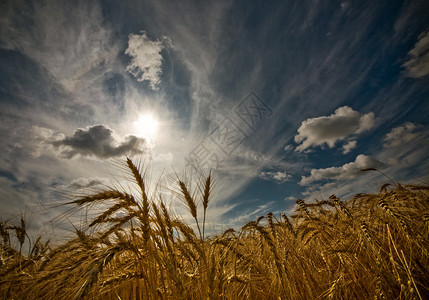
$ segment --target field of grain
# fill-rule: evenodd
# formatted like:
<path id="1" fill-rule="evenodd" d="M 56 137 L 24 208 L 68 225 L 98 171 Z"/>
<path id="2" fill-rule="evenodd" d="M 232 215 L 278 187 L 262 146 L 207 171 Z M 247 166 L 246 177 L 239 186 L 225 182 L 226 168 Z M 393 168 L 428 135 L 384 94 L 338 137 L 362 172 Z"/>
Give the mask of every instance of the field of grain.
<path id="1" fill-rule="evenodd" d="M 91 195 L 75 199 L 72 204 L 80 208 L 102 206 L 108 208 L 89 222 L 86 230 L 76 229 L 75 237 L 63 244 L 53 247 L 42 237 L 33 242 L 27 254 L 22 247 L 26 238 L 26 226 L 24 218 L 20 224 L 1 223 L 0 295 L 2 299 L 429 299 L 429 186 L 386 184 L 375 194 L 358 194 L 345 202 L 334 195 L 322 201 L 306 202 L 298 199 L 296 211 L 290 216 L 269 213 L 249 222 L 238 230 L 231 229 L 212 237 L 207 237 L 205 219 L 210 207 L 213 178 L 209 174 L 193 191 L 178 177 L 177 188 L 194 221 L 191 225 L 171 213 L 158 194 L 148 195 L 144 174 L 137 165 L 128 159 L 127 168 L 139 190 L 138 194 L 132 194 L 116 189 L 107 189 Z"/>

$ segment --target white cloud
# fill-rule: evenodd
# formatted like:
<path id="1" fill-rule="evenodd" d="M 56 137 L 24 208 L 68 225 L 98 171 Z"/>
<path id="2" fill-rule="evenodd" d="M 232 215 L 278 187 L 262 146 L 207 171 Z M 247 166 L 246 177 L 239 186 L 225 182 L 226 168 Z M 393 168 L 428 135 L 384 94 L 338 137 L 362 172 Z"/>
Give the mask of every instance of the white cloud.
<path id="1" fill-rule="evenodd" d="M 152 89 L 157 90 L 160 82 L 160 77 L 162 73 L 161 67 L 163 59 L 161 53 L 165 46 L 165 42 L 170 40 L 164 36 L 163 40 L 152 41 L 147 37 L 146 32 L 142 31 L 140 35 L 136 34 L 130 34 L 129 36 L 128 47 L 124 53 L 132 57 L 130 64 L 127 66 L 126 70 L 136 77 L 139 82 L 144 81 L 148 81 Z"/>
<path id="2" fill-rule="evenodd" d="M 385 137 L 384 140 L 384 147 L 387 148 L 391 148 L 400 146 L 410 142 L 419 136 L 420 135 L 416 131 L 417 126 L 410 122 L 408 122 L 398 127 L 393 128 Z"/>
<path id="3" fill-rule="evenodd" d="M 360 170 L 368 168 L 384 168 L 384 163 L 374 158 L 361 154 L 356 157 L 354 162 L 347 163 L 340 167 L 333 167 L 318 169 L 311 169 L 311 175 L 306 177 L 304 175 L 299 183 L 301 185 L 307 185 L 314 182 L 327 179 L 334 180 L 348 180 L 353 179 L 362 174 L 363 174 Z"/>
<path id="4" fill-rule="evenodd" d="M 302 151 L 313 146 L 321 146 L 326 143 L 330 148 L 334 147 L 336 142 L 345 139 L 349 136 L 355 134 L 359 134 L 370 129 L 374 126 L 374 115 L 372 112 L 362 115 L 358 112 L 347 106 L 343 106 L 335 110 L 333 115 L 306 119 L 298 129 L 298 133 L 294 139 L 296 143 L 301 144 L 295 149 L 298 151 Z"/>
<path id="5" fill-rule="evenodd" d="M 285 182 L 289 180 L 292 176 L 286 173 L 287 172 L 277 171 L 262 171 L 261 173 L 260 171 L 259 177 L 264 180 L 273 181 L 278 184 L 284 183 Z"/>
<path id="6" fill-rule="evenodd" d="M 408 56 L 409 54 L 409 60 L 402 65 L 406 68 L 407 77 L 419 78 L 425 76 L 429 74 L 429 31 L 423 33 L 419 35 L 419 38 L 413 49 L 409 51 Z"/>
<path id="7" fill-rule="evenodd" d="M 293 146 L 289 144 L 290 145 L 286 145 L 284 148 L 285 151 L 289 151 L 293 149 Z"/>
<path id="8" fill-rule="evenodd" d="M 371 112 L 364 115 L 362 115 L 359 121 L 359 127 L 356 131 L 355 133 L 358 134 L 370 130 L 375 124 L 375 116 L 373 112 Z"/>
<path id="9" fill-rule="evenodd" d="M 355 140 L 352 140 L 347 143 L 348 144 L 343 145 L 343 154 L 347 154 L 348 153 L 353 149 L 356 147 L 357 143 Z"/>

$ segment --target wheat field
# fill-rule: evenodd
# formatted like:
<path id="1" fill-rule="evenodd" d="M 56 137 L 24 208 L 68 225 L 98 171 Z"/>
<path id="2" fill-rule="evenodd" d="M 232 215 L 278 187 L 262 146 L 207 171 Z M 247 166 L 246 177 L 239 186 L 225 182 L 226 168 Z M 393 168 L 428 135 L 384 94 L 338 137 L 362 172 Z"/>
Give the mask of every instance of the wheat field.
<path id="1" fill-rule="evenodd" d="M 214 178 L 208 174 L 193 191 L 178 177 L 177 189 L 193 220 L 189 223 L 172 213 L 158 193 L 148 193 L 145 175 L 139 164 L 127 159 L 127 170 L 138 190 L 135 194 L 116 189 L 106 189 L 90 195 L 73 199 L 69 204 L 81 209 L 107 207 L 97 216 L 91 219 L 84 230 L 75 229 L 75 237 L 60 245 L 52 246 L 42 236 L 33 242 L 27 254 L 22 247 L 27 236 L 25 219 L 18 224 L 1 222 L 0 294 L 2 299 L 429 299 L 429 187 L 395 183 L 383 185 L 378 194 L 356 194 L 352 199 L 344 201 L 333 195 L 322 201 L 306 202 L 298 198 L 295 212 L 291 215 L 269 213 L 245 224 L 240 230 L 229 229 L 215 236 L 206 236 L 206 214 L 209 210 Z"/>

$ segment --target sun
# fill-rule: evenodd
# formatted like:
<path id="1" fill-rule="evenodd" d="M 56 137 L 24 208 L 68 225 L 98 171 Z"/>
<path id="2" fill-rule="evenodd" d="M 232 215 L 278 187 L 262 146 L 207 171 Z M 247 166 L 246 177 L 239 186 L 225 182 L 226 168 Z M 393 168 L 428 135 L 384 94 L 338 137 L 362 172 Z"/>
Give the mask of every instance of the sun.
<path id="1" fill-rule="evenodd" d="M 137 130 L 137 135 L 144 138 L 150 139 L 154 139 L 156 134 L 157 133 L 159 124 L 155 117 L 151 114 L 146 114 L 148 115 L 141 115 L 138 120 L 133 123 L 133 124 Z"/>

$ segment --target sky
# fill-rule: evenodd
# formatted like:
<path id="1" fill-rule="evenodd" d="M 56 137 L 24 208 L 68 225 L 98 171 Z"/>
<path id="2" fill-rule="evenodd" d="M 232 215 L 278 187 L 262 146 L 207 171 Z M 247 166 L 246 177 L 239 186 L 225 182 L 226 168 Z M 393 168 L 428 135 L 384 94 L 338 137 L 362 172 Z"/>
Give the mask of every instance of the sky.
<path id="1" fill-rule="evenodd" d="M 35 1 L 7 0 L 0 3 L 0 218 L 8 221 L 24 214 L 34 230 L 57 233 L 82 217 L 65 204 L 74 196 L 90 193 L 108 186 L 136 192 L 123 163 L 128 156 L 144 166 L 154 201 L 158 201 L 155 191 L 161 193 L 171 209 L 187 218 L 183 203 L 177 198 L 174 178 L 184 178 L 194 191 L 198 191 L 197 181 L 211 170 L 215 181 L 207 219 L 209 230 L 218 231 L 238 226 L 267 213 L 293 212 L 296 199 L 313 200 L 326 198 L 334 194 L 346 200 L 357 193 L 376 192 L 390 178 L 395 182 L 429 184 L 429 3 L 425 0 L 401 1 L 326 1 L 322 0 L 286 1 L 181 1 L 136 0 L 70 1 L 39 0 Z M 361 172 L 366 168 L 376 168 L 390 177 L 378 172 Z"/>

